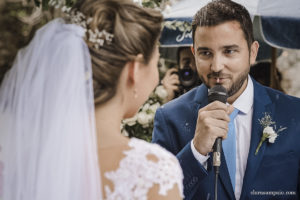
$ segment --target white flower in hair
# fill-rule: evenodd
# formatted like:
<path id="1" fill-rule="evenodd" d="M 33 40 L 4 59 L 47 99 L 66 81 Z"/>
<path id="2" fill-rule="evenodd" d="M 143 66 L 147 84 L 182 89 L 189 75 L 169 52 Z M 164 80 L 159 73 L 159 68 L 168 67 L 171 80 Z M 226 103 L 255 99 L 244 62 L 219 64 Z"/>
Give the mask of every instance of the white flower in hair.
<path id="1" fill-rule="evenodd" d="M 57 9 L 61 8 L 62 12 L 64 12 L 65 13 L 67 18 L 70 23 L 78 25 L 85 29 L 86 33 L 86 40 L 92 43 L 95 48 L 98 49 L 105 44 L 105 42 L 109 44 L 111 43 L 114 36 L 114 35 L 110 33 L 103 29 L 104 30 L 99 31 L 98 28 L 94 29 L 94 30 L 89 28 L 88 26 L 92 21 L 93 20 L 91 17 L 87 18 L 84 14 L 79 11 L 75 10 L 72 10 L 71 8 L 64 5 L 63 2 L 55 0 L 50 0 L 49 3 L 50 6 L 54 6 Z"/>

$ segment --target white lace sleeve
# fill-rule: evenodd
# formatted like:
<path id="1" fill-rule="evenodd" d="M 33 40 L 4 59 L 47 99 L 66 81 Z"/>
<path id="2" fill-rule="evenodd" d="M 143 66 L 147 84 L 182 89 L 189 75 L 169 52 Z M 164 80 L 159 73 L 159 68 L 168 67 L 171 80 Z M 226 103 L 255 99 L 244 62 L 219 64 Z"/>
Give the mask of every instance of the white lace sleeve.
<path id="1" fill-rule="evenodd" d="M 155 184 L 159 184 L 159 194 L 166 197 L 168 190 L 173 188 L 176 183 L 178 186 L 182 198 L 183 196 L 183 187 L 182 183 L 183 179 L 183 174 L 180 166 L 175 156 L 165 150 L 157 144 L 151 144 L 142 140 L 134 138 L 129 141 L 130 150 L 123 152 L 127 156 L 120 161 L 120 167 L 115 171 L 106 172 L 105 177 L 112 181 L 114 185 L 114 189 L 112 192 L 109 187 L 105 186 L 105 191 L 107 200 L 119 199 L 130 200 L 146 200 L 148 191 Z M 158 159 L 154 161 L 147 158 L 148 155 L 153 155 Z"/>

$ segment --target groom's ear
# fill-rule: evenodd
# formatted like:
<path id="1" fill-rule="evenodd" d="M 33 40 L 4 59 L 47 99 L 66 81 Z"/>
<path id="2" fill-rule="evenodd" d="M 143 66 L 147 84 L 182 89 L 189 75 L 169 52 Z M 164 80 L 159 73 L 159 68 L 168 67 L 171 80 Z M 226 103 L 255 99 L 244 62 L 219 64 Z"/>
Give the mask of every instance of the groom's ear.
<path id="1" fill-rule="evenodd" d="M 258 41 L 254 41 L 251 46 L 250 49 L 250 65 L 253 65 L 255 63 L 256 59 L 258 53 L 259 45 Z"/>
<path id="2" fill-rule="evenodd" d="M 191 51 L 194 56 L 195 56 L 195 50 L 193 45 L 191 46 L 190 47 Z"/>

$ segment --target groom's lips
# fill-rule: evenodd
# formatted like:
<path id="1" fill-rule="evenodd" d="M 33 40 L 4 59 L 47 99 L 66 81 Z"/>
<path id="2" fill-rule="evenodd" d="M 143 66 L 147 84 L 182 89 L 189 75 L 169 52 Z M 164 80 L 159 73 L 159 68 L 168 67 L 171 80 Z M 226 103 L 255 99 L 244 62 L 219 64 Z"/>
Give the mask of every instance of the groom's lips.
<path id="1" fill-rule="evenodd" d="M 213 83 L 217 84 L 221 84 L 225 82 L 227 78 L 217 77 L 211 77 L 213 78 L 208 78 L 213 81 Z"/>

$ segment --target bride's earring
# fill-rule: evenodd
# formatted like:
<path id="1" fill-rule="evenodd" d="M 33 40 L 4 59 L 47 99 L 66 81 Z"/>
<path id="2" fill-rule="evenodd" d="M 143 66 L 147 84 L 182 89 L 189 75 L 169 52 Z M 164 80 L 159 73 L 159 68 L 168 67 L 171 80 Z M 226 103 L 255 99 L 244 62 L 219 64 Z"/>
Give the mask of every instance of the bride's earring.
<path id="1" fill-rule="evenodd" d="M 134 98 L 137 99 L 138 97 L 137 90 L 136 87 L 133 91 L 134 95 Z"/>

